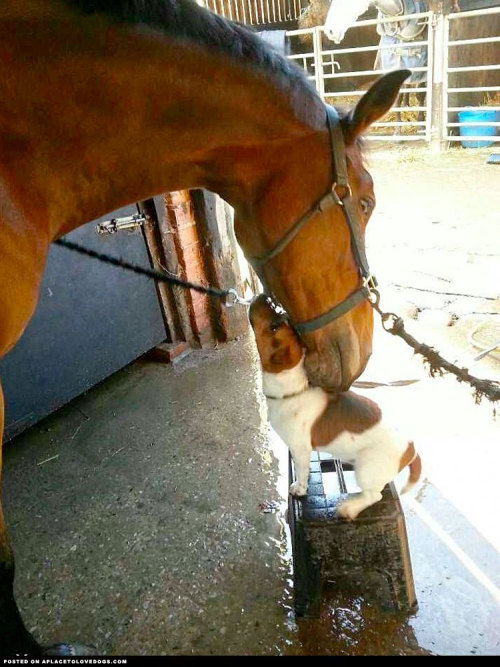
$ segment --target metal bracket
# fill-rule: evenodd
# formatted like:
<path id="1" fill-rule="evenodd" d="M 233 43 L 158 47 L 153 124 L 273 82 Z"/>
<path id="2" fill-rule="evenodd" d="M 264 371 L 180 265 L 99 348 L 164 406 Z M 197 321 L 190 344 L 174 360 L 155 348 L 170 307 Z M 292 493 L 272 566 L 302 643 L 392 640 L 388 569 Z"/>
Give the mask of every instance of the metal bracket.
<path id="1" fill-rule="evenodd" d="M 135 229 L 142 226 L 147 219 L 146 215 L 138 213 L 133 215 L 119 218 L 115 218 L 100 223 L 96 225 L 96 233 L 100 235 L 107 234 L 113 234 L 119 231 Z"/>

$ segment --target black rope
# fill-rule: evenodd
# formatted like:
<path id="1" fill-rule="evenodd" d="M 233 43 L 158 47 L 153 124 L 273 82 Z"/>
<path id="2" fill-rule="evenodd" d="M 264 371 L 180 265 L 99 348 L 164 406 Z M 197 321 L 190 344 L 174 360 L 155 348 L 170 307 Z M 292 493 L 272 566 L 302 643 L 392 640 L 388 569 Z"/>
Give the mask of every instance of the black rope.
<path id="1" fill-rule="evenodd" d="M 430 367 L 429 370 L 432 377 L 437 373 L 449 372 L 455 375 L 459 381 L 469 383 L 475 390 L 476 403 L 480 401 L 484 395 L 492 402 L 500 401 L 500 382 L 477 378 L 469 374 L 468 369 L 458 367 L 445 359 L 433 348 L 425 344 L 420 343 L 405 330 L 403 319 L 392 313 L 387 313 L 381 310 L 379 305 L 380 295 L 377 290 L 372 289 L 372 293 L 376 298 L 370 302 L 374 309 L 380 314 L 385 330 L 393 335 L 401 337 L 416 353 L 422 355 Z M 223 290 L 209 286 L 205 286 L 185 281 L 160 271 L 146 268 L 109 255 L 92 250 L 66 239 L 57 239 L 54 243 L 71 250 L 113 265 L 153 279 L 183 288 L 187 288 L 226 301 L 229 295 L 235 296 L 234 290 Z M 386 326 L 386 322 L 392 318 L 392 325 Z"/>
<path id="2" fill-rule="evenodd" d="M 221 299 L 225 301 L 232 292 L 231 290 L 223 290 L 213 287 L 205 286 L 180 279 L 161 271 L 147 268 L 131 263 L 119 258 L 103 253 L 95 251 L 63 238 L 54 241 L 54 243 L 66 248 L 115 266 L 129 270 L 140 275 L 183 288 L 191 289 L 197 292 Z"/>

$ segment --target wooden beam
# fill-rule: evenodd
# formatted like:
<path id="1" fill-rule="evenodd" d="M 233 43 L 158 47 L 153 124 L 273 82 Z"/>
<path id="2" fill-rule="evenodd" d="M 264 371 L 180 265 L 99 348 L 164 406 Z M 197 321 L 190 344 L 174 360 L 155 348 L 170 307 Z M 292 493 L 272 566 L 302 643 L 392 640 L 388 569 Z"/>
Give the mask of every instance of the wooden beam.
<path id="1" fill-rule="evenodd" d="M 230 229 L 232 222 L 228 213 L 226 204 L 214 194 L 206 190 L 193 190 L 191 194 L 193 201 L 196 221 L 200 234 L 204 241 L 202 247 L 206 274 L 209 284 L 222 289 L 231 288 L 236 288 L 239 293 L 243 292 L 242 281 L 238 266 L 234 236 Z M 248 321 L 246 309 L 240 306 L 229 308 L 222 306 L 218 300 L 211 300 L 211 313 L 214 330 L 218 340 L 223 341 L 235 339 L 248 329 Z"/>
<path id="2" fill-rule="evenodd" d="M 142 213 L 146 215 L 147 220 L 143 227 L 143 232 L 152 268 L 159 270 L 165 270 L 169 263 L 166 258 L 165 249 L 160 239 L 159 220 L 162 213 L 153 200 L 148 200 L 139 203 L 139 208 Z M 172 290 L 166 283 L 160 283 L 155 280 L 155 286 L 161 310 L 167 333 L 167 343 L 176 343 L 186 341 L 182 328 Z"/>
<path id="3" fill-rule="evenodd" d="M 170 227 L 170 234 L 176 249 L 176 254 L 178 261 L 178 275 L 183 278 L 195 283 L 206 284 L 210 282 L 206 274 L 203 256 L 202 244 L 202 236 L 198 228 L 194 213 L 193 203 L 189 191 L 185 190 L 170 193 L 165 195 L 166 215 L 167 222 Z M 200 346 L 211 345 L 216 341 L 211 318 L 211 299 L 202 294 L 188 290 L 182 290 L 183 310 L 184 316 L 189 318 L 190 327 Z"/>

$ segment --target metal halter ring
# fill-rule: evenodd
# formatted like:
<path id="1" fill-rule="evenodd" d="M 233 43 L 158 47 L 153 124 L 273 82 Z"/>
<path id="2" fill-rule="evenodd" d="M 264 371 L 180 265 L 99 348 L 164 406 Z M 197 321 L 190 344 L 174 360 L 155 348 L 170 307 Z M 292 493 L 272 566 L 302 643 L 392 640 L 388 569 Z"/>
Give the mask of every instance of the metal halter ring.
<path id="1" fill-rule="evenodd" d="M 251 304 L 251 300 L 244 299 L 243 297 L 240 297 L 235 288 L 231 288 L 227 290 L 226 295 L 225 303 L 226 307 L 232 307 L 235 305 L 242 305 L 247 307 Z"/>
<path id="2" fill-rule="evenodd" d="M 332 191 L 334 197 L 339 205 L 343 206 L 343 199 L 352 197 L 352 192 L 350 184 L 346 183 L 339 186 L 337 182 L 333 182 Z M 344 191 L 343 195 L 341 198 L 335 189 L 340 186 Z"/>
<path id="3" fill-rule="evenodd" d="M 369 292 L 367 297 L 372 306 L 376 309 L 379 307 L 380 297 L 380 293 L 373 285 L 370 278 L 364 282 L 367 288 L 368 288 Z"/>

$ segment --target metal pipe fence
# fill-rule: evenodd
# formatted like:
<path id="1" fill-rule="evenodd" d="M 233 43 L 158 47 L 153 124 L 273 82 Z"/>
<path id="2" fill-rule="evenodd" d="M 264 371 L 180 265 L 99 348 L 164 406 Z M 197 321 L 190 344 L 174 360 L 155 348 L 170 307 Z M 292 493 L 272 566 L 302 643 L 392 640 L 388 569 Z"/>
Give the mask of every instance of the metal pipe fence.
<path id="1" fill-rule="evenodd" d="M 491 74 L 500 70 L 498 54 L 494 64 L 481 62 L 481 53 L 465 65 L 453 66 L 449 64 L 454 48 L 472 48 L 499 43 L 500 37 L 496 35 L 463 39 L 450 39 L 450 23 L 469 20 L 479 17 L 483 20 L 500 15 L 500 6 L 486 9 L 443 15 L 432 11 L 411 15 L 357 21 L 349 30 L 356 31 L 382 23 L 388 23 L 410 19 L 420 19 L 427 22 L 427 38 L 405 43 L 402 47 L 427 48 L 427 63 L 425 67 L 411 67 L 411 72 L 425 72 L 425 84 L 417 88 L 407 85 L 401 90 L 401 94 L 418 95 L 415 103 L 396 103 L 392 110 L 395 119 L 374 123 L 367 139 L 379 141 L 425 141 L 441 148 L 456 141 L 476 142 L 499 142 L 500 112 L 500 74 L 494 83 L 481 81 L 481 73 Z M 350 55 L 352 61 L 359 55 L 359 62 L 366 61 L 366 54 L 377 53 L 385 49 L 394 49 L 395 45 L 369 44 L 354 47 L 328 46 L 322 25 L 314 28 L 286 32 L 289 42 L 296 44 L 289 56 L 304 68 L 325 102 L 354 101 L 365 92 L 360 82 L 385 73 L 383 69 L 368 69 L 362 65 L 357 69 L 341 67 L 338 60 Z M 471 111 L 497 113 L 493 120 L 463 119 L 462 113 Z M 302 52 L 296 43 L 307 35 L 312 45 Z M 460 104 L 460 95 L 469 94 L 476 97 L 474 104 Z M 457 85 L 466 74 L 476 75 L 476 81 L 468 81 L 469 85 Z M 358 86 L 349 88 L 334 84 L 348 81 L 360 81 Z M 495 134 L 486 134 L 488 128 L 495 128 Z M 379 39 L 374 30 L 370 38 Z M 465 137 L 461 128 L 469 128 Z M 477 127 L 477 132 L 470 131 Z"/>
<path id="2" fill-rule="evenodd" d="M 350 41 L 361 45 L 343 47 L 328 41 L 323 26 L 286 31 L 287 57 L 303 68 L 325 102 L 352 104 L 364 93 L 368 84 L 378 76 L 388 71 L 380 68 L 374 69 L 374 62 L 368 58 L 389 48 L 402 55 L 402 49 L 427 49 L 427 62 L 425 66 L 408 68 L 414 73 L 422 73 L 422 83 L 418 86 L 405 84 L 400 97 L 386 119 L 373 124 L 367 136 L 368 140 L 403 142 L 423 141 L 439 149 L 464 139 L 463 133 L 477 131 L 466 136 L 468 142 L 499 142 L 500 112 L 500 46 L 496 51 L 495 62 L 482 62 L 483 46 L 489 44 L 493 50 L 500 41 L 500 36 L 494 34 L 477 37 L 473 35 L 465 39 L 450 39 L 450 27 L 475 19 L 487 21 L 500 16 L 500 6 L 479 10 L 459 12 L 446 15 L 432 11 L 416 14 L 356 21 L 349 29 Z M 309 0 L 196 0 L 202 5 L 222 16 L 252 25 L 271 25 L 298 19 Z M 380 37 L 374 29 L 378 25 L 411 20 L 426 21 L 427 31 L 423 37 L 399 45 L 378 43 Z M 459 49 L 468 49 L 472 55 L 470 62 L 453 64 Z M 464 118 L 464 113 L 473 111 L 493 114 L 493 119 Z"/>
<path id="3" fill-rule="evenodd" d="M 289 57 L 302 66 L 311 80 L 315 81 L 317 90 L 325 102 L 331 101 L 340 102 L 355 99 L 364 94 L 365 90 L 359 86 L 349 89 L 335 84 L 344 80 L 370 81 L 387 71 L 383 69 L 365 69 L 343 69 L 338 61 L 345 56 L 351 56 L 351 61 L 358 54 L 376 53 L 385 49 L 395 49 L 394 44 L 382 45 L 370 43 L 357 47 L 330 46 L 326 38 L 323 25 L 315 28 L 287 31 L 287 38 L 291 44 Z M 431 134 L 431 123 L 432 87 L 426 84 L 417 88 L 413 86 L 405 86 L 401 91 L 402 95 L 411 95 L 417 92 L 421 97 L 425 96 L 425 103 L 410 104 L 409 100 L 405 103 L 397 105 L 392 111 L 395 119 L 373 124 L 371 132 L 367 135 L 368 139 L 380 141 L 429 141 Z M 408 45 L 413 49 L 418 47 L 427 48 L 429 56 L 425 67 L 413 67 L 412 72 L 425 72 L 424 79 L 428 82 L 432 71 L 433 31 L 428 29 L 427 38 L 416 40 Z M 408 16 L 398 16 L 381 19 L 369 19 L 356 22 L 348 31 L 354 31 L 384 23 L 389 24 L 405 20 Z M 312 50 L 294 52 L 301 37 L 303 42 L 305 35 L 312 44 Z M 411 18 L 426 21 L 430 26 L 432 19 L 431 11 L 412 15 Z M 380 37 L 373 31 L 371 41 Z M 386 133 L 389 128 L 393 128 L 393 133 Z"/>

